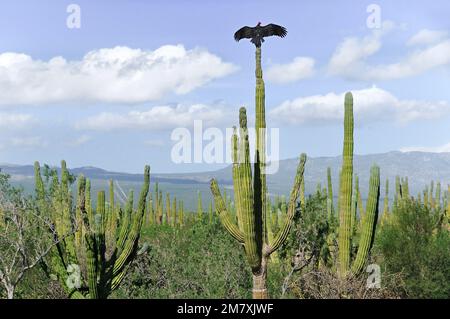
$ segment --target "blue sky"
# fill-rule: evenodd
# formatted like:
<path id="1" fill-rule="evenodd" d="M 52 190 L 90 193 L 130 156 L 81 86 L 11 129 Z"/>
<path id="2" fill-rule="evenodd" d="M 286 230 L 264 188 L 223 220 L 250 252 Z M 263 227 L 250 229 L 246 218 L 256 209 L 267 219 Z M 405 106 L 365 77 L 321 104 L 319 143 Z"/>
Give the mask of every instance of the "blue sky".
<path id="1" fill-rule="evenodd" d="M 91 165 L 117 171 L 140 172 L 145 163 L 151 163 L 153 172 L 180 172 L 217 169 L 221 164 L 174 164 L 170 156 L 173 143 L 170 139 L 172 130 L 177 127 L 191 128 L 193 120 L 202 119 L 205 127 L 225 128 L 237 123 L 238 107 L 245 105 L 252 118 L 254 107 L 254 46 L 247 42 L 235 43 L 233 33 L 243 25 L 278 23 L 289 29 L 285 39 L 269 38 L 263 46 L 263 66 L 266 84 L 267 125 L 280 128 L 280 157 L 289 159 L 304 151 L 311 156 L 332 156 L 341 153 L 343 93 L 352 90 L 355 97 L 355 152 L 363 154 L 401 150 L 450 151 L 450 26 L 449 1 L 282 1 L 274 6 L 273 1 L 68 1 L 3 1 L 0 13 L 0 155 L 0 163 L 29 164 L 36 160 L 54 165 L 65 158 L 71 167 Z M 67 5 L 76 3 L 81 9 L 81 29 L 67 28 Z M 381 10 L 381 29 L 372 29 L 367 26 L 367 7 L 374 2 Z"/>

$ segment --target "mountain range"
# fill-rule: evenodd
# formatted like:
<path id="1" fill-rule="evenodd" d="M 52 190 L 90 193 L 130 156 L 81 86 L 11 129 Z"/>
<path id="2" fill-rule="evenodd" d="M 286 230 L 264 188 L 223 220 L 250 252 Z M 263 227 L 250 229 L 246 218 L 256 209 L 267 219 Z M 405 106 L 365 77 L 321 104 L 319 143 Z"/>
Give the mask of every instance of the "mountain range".
<path id="1" fill-rule="evenodd" d="M 354 168 L 359 177 L 359 183 L 363 198 L 367 195 L 369 182 L 370 168 L 375 162 L 381 169 L 381 194 L 384 195 L 385 180 L 389 178 L 390 198 L 392 198 L 395 182 L 395 176 L 408 177 L 410 193 L 415 195 L 422 191 L 432 181 L 441 183 L 444 191 L 450 183 L 450 153 L 406 152 L 395 151 L 386 153 L 354 156 Z M 212 177 L 216 178 L 223 187 L 229 189 L 228 194 L 232 195 L 232 187 L 231 166 L 226 168 L 210 172 L 183 173 L 163 174 L 153 173 L 151 177 L 152 188 L 158 182 L 162 190 L 183 200 L 186 208 L 194 210 L 197 204 L 197 191 L 202 192 L 203 207 L 207 207 L 210 200 L 209 182 Z M 109 179 L 113 179 L 121 194 L 126 194 L 130 188 L 134 188 L 136 195 L 143 178 L 142 174 L 134 174 L 108 171 L 100 168 L 92 167 L 80 167 L 68 170 L 74 175 L 83 174 L 92 180 L 93 191 L 107 187 Z M 326 186 L 326 173 L 327 167 L 331 167 L 334 193 L 336 197 L 338 186 L 338 175 L 342 157 L 338 156 L 335 157 L 322 157 L 308 158 L 305 170 L 305 188 L 307 194 L 314 192 L 320 183 L 322 188 Z M 268 189 L 271 195 L 288 195 L 295 175 L 298 159 L 286 159 L 280 161 L 278 172 L 267 176 Z M 10 174 L 12 183 L 16 185 L 21 185 L 28 192 L 32 192 L 34 183 L 34 169 L 32 165 L 22 165 L 0 164 L 1 171 Z"/>

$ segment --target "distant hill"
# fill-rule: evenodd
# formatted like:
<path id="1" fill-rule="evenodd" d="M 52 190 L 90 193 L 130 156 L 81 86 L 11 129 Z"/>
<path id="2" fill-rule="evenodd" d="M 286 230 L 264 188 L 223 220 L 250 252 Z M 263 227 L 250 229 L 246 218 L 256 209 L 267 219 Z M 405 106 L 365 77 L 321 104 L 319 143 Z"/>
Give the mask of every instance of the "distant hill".
<path id="1" fill-rule="evenodd" d="M 371 164 L 375 163 L 381 167 L 382 195 L 384 191 L 384 184 L 387 177 L 390 182 L 390 193 L 392 197 L 396 175 L 408 176 L 410 191 L 414 195 L 423 190 L 426 184 L 432 180 L 436 182 L 441 181 L 444 191 L 450 182 L 450 153 L 402 152 L 390 152 L 381 154 L 363 155 L 355 155 L 354 160 L 355 171 L 358 175 L 360 180 L 360 189 L 365 197 L 368 191 L 368 183 Z M 183 199 L 188 209 L 195 209 L 197 199 L 196 190 L 202 191 L 205 208 L 210 199 L 209 180 L 214 177 L 218 179 L 220 185 L 231 190 L 232 188 L 231 167 L 211 172 L 205 172 L 174 174 L 152 174 L 151 179 L 152 186 L 156 182 L 160 183 L 162 189 L 176 195 L 178 199 Z M 308 158 L 305 170 L 305 183 L 306 193 L 314 192 L 319 182 L 322 187 L 326 186 L 326 168 L 330 166 L 332 170 L 333 186 L 334 190 L 338 189 L 338 174 L 342 158 L 338 157 L 326 157 Z M 114 179 L 126 193 L 131 188 L 139 189 L 143 175 L 108 171 L 94 167 L 81 167 L 70 169 L 71 173 L 77 175 L 81 173 L 92 179 L 93 191 L 106 187 L 108 179 Z M 270 194 L 288 194 L 292 185 L 298 160 L 294 159 L 280 160 L 279 171 L 275 174 L 268 176 L 268 185 Z M 2 171 L 11 175 L 13 183 L 21 185 L 29 192 L 34 188 L 34 170 L 32 165 L 14 165 L 4 164 L 0 166 Z"/>

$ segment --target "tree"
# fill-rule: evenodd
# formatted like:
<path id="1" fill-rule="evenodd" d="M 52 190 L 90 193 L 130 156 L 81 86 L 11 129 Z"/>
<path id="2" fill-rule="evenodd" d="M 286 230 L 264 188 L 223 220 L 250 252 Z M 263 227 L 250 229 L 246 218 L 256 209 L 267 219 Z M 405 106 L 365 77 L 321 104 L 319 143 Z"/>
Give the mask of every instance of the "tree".
<path id="1" fill-rule="evenodd" d="M 0 173 L 0 281 L 6 291 L 8 299 L 13 299 L 16 288 L 24 276 L 26 272 L 39 264 L 42 260 L 58 242 L 53 225 L 50 220 L 40 213 L 31 197 L 26 197 L 23 193 L 22 189 L 11 186 L 9 182 L 10 175 Z"/>

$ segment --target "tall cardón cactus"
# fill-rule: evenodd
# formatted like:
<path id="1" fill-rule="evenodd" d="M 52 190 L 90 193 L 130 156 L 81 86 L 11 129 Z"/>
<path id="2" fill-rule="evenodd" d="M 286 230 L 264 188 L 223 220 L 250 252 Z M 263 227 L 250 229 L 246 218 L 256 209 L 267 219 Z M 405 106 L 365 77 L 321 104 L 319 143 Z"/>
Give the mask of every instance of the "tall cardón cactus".
<path id="1" fill-rule="evenodd" d="M 136 253 L 141 228 L 144 221 L 146 202 L 150 180 L 150 168 L 146 165 L 144 173 L 144 182 L 136 210 L 133 206 L 133 193 L 131 192 L 124 210 L 114 203 L 114 191 L 111 182 L 110 187 L 110 200 L 107 204 L 104 191 L 98 192 L 96 210 L 92 208 L 90 196 L 90 182 L 82 174 L 78 178 L 78 193 L 75 213 L 71 206 L 71 201 L 69 173 L 63 160 L 61 172 L 61 181 L 55 173 L 53 180 L 53 192 L 48 194 L 41 176 L 39 163 L 35 162 L 35 182 L 39 205 L 46 209 L 46 213 L 51 216 L 58 235 L 67 233 L 67 229 L 72 229 L 74 234 L 60 242 L 51 257 L 50 263 L 52 268 L 70 298 L 81 298 L 102 299 L 106 298 L 119 286 L 125 275 L 129 265 L 133 260 Z"/>
<path id="2" fill-rule="evenodd" d="M 256 79 L 255 98 L 255 109 L 256 119 L 255 123 L 256 143 L 254 169 L 252 174 L 247 124 L 246 108 L 240 108 L 239 121 L 239 138 L 235 129 L 232 138 L 233 182 L 237 223 L 226 207 L 226 199 L 222 198 L 216 179 L 211 180 L 211 187 L 216 209 L 225 228 L 244 247 L 248 264 L 251 268 L 253 277 L 253 299 L 268 299 L 267 282 L 267 265 L 270 255 L 278 249 L 285 241 L 292 225 L 303 176 L 306 155 L 302 153 L 293 188 L 290 195 L 287 217 L 272 241 L 268 241 L 267 224 L 266 220 L 267 214 L 266 154 L 265 89 L 261 64 L 261 46 L 257 45 L 255 54 L 256 64 L 255 75 Z"/>
<path id="3" fill-rule="evenodd" d="M 354 144 L 353 139 L 354 122 L 353 117 L 353 97 L 351 93 L 347 93 L 345 97 L 344 136 L 342 167 L 341 171 L 339 211 L 338 258 L 338 274 L 344 278 L 350 274 L 358 274 L 363 268 L 372 245 L 377 221 L 380 183 L 380 174 L 379 167 L 374 165 L 371 169 L 369 192 L 366 210 L 361 222 L 360 239 L 357 253 L 353 264 L 351 264 L 351 237 L 352 231 L 351 226 L 352 195 L 353 167 L 353 148 Z"/>
<path id="4" fill-rule="evenodd" d="M 264 229 L 266 225 L 261 204 L 261 180 L 257 171 L 252 175 L 247 127 L 247 118 L 245 108 L 240 108 L 240 136 L 238 137 L 236 131 L 233 135 L 232 140 L 233 174 L 233 181 L 235 192 L 236 211 L 238 218 L 238 225 L 235 224 L 226 208 L 225 203 L 215 179 L 211 180 L 211 189 L 214 199 L 216 209 L 225 228 L 238 242 L 244 246 L 247 261 L 252 270 L 253 278 L 253 299 L 259 299 L 269 298 L 266 284 L 268 259 L 285 241 L 292 225 L 304 170 L 306 155 L 302 153 L 293 188 L 290 195 L 287 217 L 282 227 L 274 237 L 273 241 L 269 243 L 267 233 Z"/>

